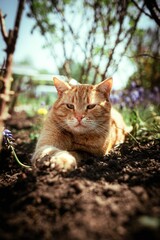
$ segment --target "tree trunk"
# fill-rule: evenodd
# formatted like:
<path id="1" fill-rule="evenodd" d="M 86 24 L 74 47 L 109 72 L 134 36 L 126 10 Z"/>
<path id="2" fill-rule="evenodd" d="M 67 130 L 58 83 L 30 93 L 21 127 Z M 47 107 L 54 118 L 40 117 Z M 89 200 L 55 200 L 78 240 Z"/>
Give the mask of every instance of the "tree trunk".
<path id="1" fill-rule="evenodd" d="M 25 0 L 19 0 L 19 5 L 18 5 L 14 28 L 13 30 L 9 30 L 8 34 L 5 27 L 5 21 L 2 13 L 0 10 L 0 20 L 1 32 L 4 40 L 6 44 L 6 54 L 7 52 L 5 71 L 4 76 L 1 77 L 1 82 L 3 87 L 0 88 L 0 136 L 0 148 L 1 150 L 2 138 L 2 133 L 4 126 L 4 122 L 9 116 L 8 110 L 9 110 L 10 95 L 14 93 L 9 89 L 11 89 L 12 73 L 13 56 L 15 49 L 17 39 L 21 20 L 25 2 Z"/>

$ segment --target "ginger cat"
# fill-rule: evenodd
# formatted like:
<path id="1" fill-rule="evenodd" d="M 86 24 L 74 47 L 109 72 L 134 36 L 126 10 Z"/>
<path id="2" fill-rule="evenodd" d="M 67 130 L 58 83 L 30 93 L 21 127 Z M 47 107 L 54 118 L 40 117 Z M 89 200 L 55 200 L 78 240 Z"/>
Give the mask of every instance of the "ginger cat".
<path id="1" fill-rule="evenodd" d="M 82 158 L 84 152 L 97 156 L 105 156 L 113 146 L 124 141 L 127 128 L 121 115 L 115 110 L 111 108 L 111 104 L 109 100 L 110 93 L 112 86 L 112 78 L 107 79 L 99 84 L 95 85 L 84 84 L 73 86 L 54 77 L 54 84 L 58 93 L 58 98 L 49 112 L 42 131 L 37 143 L 34 155 L 33 154 L 32 161 L 34 165 L 38 164 L 36 163 L 42 161 L 47 165 L 60 171 L 65 171 L 73 169 L 77 166 L 77 162 Z"/>

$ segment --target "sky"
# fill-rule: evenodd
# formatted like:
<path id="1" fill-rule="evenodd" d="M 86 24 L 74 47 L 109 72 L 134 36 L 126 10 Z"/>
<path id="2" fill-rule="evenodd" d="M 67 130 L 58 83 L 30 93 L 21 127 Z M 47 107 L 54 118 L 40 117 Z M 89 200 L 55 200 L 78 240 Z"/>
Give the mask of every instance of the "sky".
<path id="1" fill-rule="evenodd" d="M 31 30 L 34 24 L 34 20 L 27 17 L 26 15 L 29 10 L 27 4 L 24 10 L 20 27 L 19 36 L 17 40 L 16 49 L 14 55 L 14 63 L 19 62 L 25 59 L 30 59 L 34 69 L 44 69 L 48 70 L 51 74 L 56 75 L 58 72 L 52 56 L 51 55 L 49 49 L 42 47 L 45 43 L 44 39 L 41 35 L 38 30 L 35 30 L 33 34 L 31 34 Z M 124 87 L 130 75 L 136 70 L 134 66 L 130 63 L 127 58 L 124 58 L 120 65 L 118 71 L 113 75 L 114 83 L 115 81 L 114 89 Z M 18 0 L 0 0 L 0 9 L 2 10 L 3 14 L 7 14 L 7 17 L 5 19 L 6 27 L 7 31 L 13 28 L 18 2 Z M 3 49 L 5 49 L 5 44 L 0 33 L 0 64 L 1 66 L 6 55 Z M 141 24 L 146 26 L 148 19 L 142 19 Z"/>

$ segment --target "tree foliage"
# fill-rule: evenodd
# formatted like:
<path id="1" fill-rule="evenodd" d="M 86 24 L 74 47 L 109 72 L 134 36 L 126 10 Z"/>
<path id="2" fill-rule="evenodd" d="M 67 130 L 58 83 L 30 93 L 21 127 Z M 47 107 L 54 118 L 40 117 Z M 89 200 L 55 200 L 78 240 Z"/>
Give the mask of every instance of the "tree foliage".
<path id="1" fill-rule="evenodd" d="M 32 17 L 36 20 L 32 30 L 38 27 L 46 40 L 46 47 L 49 47 L 60 74 L 66 74 L 70 79 L 74 71 L 74 76 L 79 82 L 84 83 L 88 82 L 95 83 L 102 80 L 115 72 L 131 44 L 137 28 L 140 18 L 142 14 L 148 15 L 148 17 L 153 18 L 148 12 L 147 0 L 142 0 L 137 2 L 134 0 L 127 0 L 123 1 L 119 0 L 110 1 L 106 0 L 83 0 L 79 1 L 67 0 L 52 0 L 46 1 L 32 0 L 28 0 L 30 8 L 30 12 L 27 16 Z M 75 73 L 74 69 L 78 69 Z"/>

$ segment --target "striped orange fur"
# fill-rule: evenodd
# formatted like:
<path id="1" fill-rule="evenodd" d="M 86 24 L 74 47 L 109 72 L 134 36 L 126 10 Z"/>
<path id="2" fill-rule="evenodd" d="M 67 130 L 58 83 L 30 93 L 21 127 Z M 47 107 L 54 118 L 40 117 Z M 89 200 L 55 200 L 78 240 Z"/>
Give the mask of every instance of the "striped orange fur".
<path id="1" fill-rule="evenodd" d="M 103 156 L 108 153 L 113 146 L 124 141 L 127 127 L 126 126 L 121 115 L 116 110 L 111 108 L 111 104 L 109 100 L 109 97 L 112 86 L 112 77 L 96 85 L 82 84 L 73 86 L 54 77 L 54 84 L 58 93 L 58 98 L 57 100 L 51 109 L 48 115 L 42 131 L 37 143 L 36 148 L 32 160 L 35 165 L 40 161 L 47 161 L 51 168 L 55 168 L 60 170 L 66 171 L 76 167 L 78 162 L 81 158 L 81 153 L 85 152 L 97 156 Z"/>

